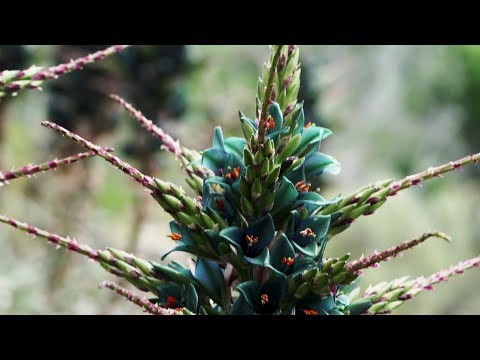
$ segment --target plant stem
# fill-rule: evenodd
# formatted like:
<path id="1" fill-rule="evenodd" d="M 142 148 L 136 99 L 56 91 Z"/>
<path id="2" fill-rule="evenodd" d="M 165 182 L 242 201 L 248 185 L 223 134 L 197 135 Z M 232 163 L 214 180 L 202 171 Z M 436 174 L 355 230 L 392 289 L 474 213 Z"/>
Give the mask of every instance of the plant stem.
<path id="1" fill-rule="evenodd" d="M 142 173 L 137 169 L 119 158 L 107 152 L 105 149 L 86 140 L 80 136 L 52 122 L 44 121 L 42 125 L 52 129 L 73 140 L 92 151 L 128 175 L 147 188 L 154 191 L 158 189 L 153 179 L 149 176 Z"/>
<path id="2" fill-rule="evenodd" d="M 64 165 L 68 165 L 78 161 L 84 159 L 97 155 L 96 151 L 88 151 L 67 157 L 57 160 L 57 159 L 46 162 L 36 165 L 27 165 L 18 170 L 15 170 L 0 172 L 0 186 L 5 185 L 11 180 L 20 178 L 25 176 L 29 177 L 37 173 L 52 170 Z M 112 152 L 114 148 L 107 148 L 103 150 L 108 152 Z"/>
<path id="3" fill-rule="evenodd" d="M 448 235 L 440 232 L 428 232 L 421 235 L 420 237 L 410 241 L 403 242 L 395 246 L 385 250 L 380 253 L 376 252 L 371 255 L 367 257 L 361 257 L 360 259 L 349 262 L 346 266 L 347 270 L 351 272 L 359 273 L 361 269 L 365 269 L 371 267 L 375 267 L 378 263 L 389 260 L 393 257 L 397 256 L 402 252 L 406 250 L 410 249 L 418 245 L 423 242 L 427 239 L 433 237 L 437 237 L 445 240 L 449 242 L 452 240 Z"/>
<path id="4" fill-rule="evenodd" d="M 374 185 L 365 186 L 345 197 L 340 199 L 334 204 L 328 205 L 319 212 L 324 215 L 331 214 L 337 212 L 343 213 L 343 215 L 333 222 L 330 228 L 328 236 L 329 239 L 347 229 L 356 218 L 362 215 L 369 215 L 373 213 L 386 202 L 387 198 L 395 195 L 400 191 L 415 186 L 421 186 L 423 181 L 442 176 L 442 174 L 455 170 L 459 170 L 464 166 L 472 163 L 477 164 L 480 160 L 480 152 L 436 167 L 431 167 L 423 171 L 416 174 L 410 175 L 398 181 L 389 180 L 381 181 Z M 369 196 L 361 196 L 366 193 Z"/>
<path id="5" fill-rule="evenodd" d="M 270 64 L 268 80 L 264 93 L 261 111 L 258 128 L 258 139 L 257 143 L 261 144 L 265 142 L 266 128 L 266 120 L 268 116 L 268 110 L 271 100 L 272 93 L 274 88 L 274 81 L 278 63 L 282 47 L 282 45 L 276 45 L 276 50 L 273 58 Z"/>
<path id="6" fill-rule="evenodd" d="M 145 312 L 155 315 L 184 315 L 184 312 L 179 310 L 171 309 L 164 308 L 152 303 L 144 297 L 140 297 L 134 294 L 128 290 L 112 282 L 105 281 L 100 284 L 100 288 L 107 288 L 114 291 L 119 295 L 124 298 L 128 301 L 133 303 L 143 308 Z"/>
<path id="7" fill-rule="evenodd" d="M 55 79 L 64 74 L 77 70 L 82 69 L 84 65 L 97 62 L 102 60 L 106 57 L 119 52 L 128 47 L 128 45 L 116 45 L 108 48 L 63 64 L 46 68 L 34 66 L 24 70 L 7 70 L 0 73 L 0 100 L 7 95 L 15 96 L 22 90 L 26 88 L 41 90 L 41 86 L 45 80 Z"/>

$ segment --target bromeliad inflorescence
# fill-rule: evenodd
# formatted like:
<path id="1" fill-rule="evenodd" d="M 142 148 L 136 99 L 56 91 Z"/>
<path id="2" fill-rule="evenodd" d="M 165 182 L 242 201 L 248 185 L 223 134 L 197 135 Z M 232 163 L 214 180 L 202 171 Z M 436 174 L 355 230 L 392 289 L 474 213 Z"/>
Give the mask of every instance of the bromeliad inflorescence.
<path id="1" fill-rule="evenodd" d="M 430 277 L 411 280 L 403 278 L 371 287 L 359 298 L 358 279 L 364 269 L 376 267 L 380 262 L 388 260 L 432 237 L 450 239 L 441 232 L 429 232 L 413 240 L 357 260 L 349 261 L 350 253 L 335 259 L 325 256 L 328 242 L 337 234 L 349 228 L 358 217 L 374 213 L 392 196 L 402 190 L 470 163 L 478 162 L 480 153 L 405 178 L 399 181 L 385 180 L 362 188 L 346 196 L 325 199 L 316 188 L 320 175 L 340 173 L 340 165 L 333 157 L 320 152 L 321 143 L 333 133 L 305 119 L 302 103 L 297 100 L 300 82 L 299 48 L 293 45 L 276 45 L 271 47 L 270 57 L 258 82 L 255 118 L 249 118 L 240 111 L 240 122 L 244 137 L 224 137 L 220 127 L 215 128 L 212 147 L 200 152 L 185 148 L 118 96 L 112 96 L 144 127 L 162 142 L 162 148 L 174 154 L 187 174 L 187 183 L 197 196 L 192 198 L 179 186 L 144 174 L 105 149 L 52 122 L 41 123 L 87 148 L 88 152 L 57 161 L 0 174 L 0 183 L 93 156 L 100 156 L 145 187 L 162 208 L 172 216 L 169 238 L 174 242 L 173 250 L 163 255 L 162 260 L 176 250 L 192 254 L 192 266 L 188 267 L 174 261 L 166 265 L 143 259 L 116 249 L 96 250 L 69 238 L 65 238 L 0 215 L 0 221 L 90 258 L 115 275 L 124 278 L 140 290 L 153 294 L 149 300 L 141 298 L 110 282 L 102 284 L 152 314 L 219 314 L 242 315 L 264 314 L 309 315 L 387 314 L 423 290 L 480 264 L 479 256 Z M 0 96 L 12 93 L 13 75 L 22 88 L 36 86 L 37 76 L 27 72 L 6 72 L 8 80 L 0 84 Z"/>

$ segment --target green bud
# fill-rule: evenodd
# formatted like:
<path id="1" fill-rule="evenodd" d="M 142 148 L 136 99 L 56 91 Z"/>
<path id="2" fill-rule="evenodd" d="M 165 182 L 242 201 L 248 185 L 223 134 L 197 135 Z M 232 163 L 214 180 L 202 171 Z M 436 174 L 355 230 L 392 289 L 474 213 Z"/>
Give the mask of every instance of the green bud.
<path id="1" fill-rule="evenodd" d="M 320 289 L 328 285 L 329 277 L 327 273 L 318 273 L 315 277 L 315 288 Z"/>
<path id="2" fill-rule="evenodd" d="M 384 179 L 386 180 L 378 181 L 376 184 L 377 186 L 382 187 L 386 187 L 390 185 L 393 181 L 393 179 Z"/>
<path id="3" fill-rule="evenodd" d="M 246 166 L 250 166 L 253 165 L 253 155 L 248 148 L 245 147 L 244 149 L 243 156 L 244 162 Z"/>
<path id="4" fill-rule="evenodd" d="M 351 205 L 352 200 L 354 199 L 357 194 L 358 193 L 351 193 L 351 194 L 344 198 L 338 203 L 337 204 L 337 208 L 340 209 L 349 205 Z M 323 213 L 328 207 L 328 206 L 321 212 Z"/>
<path id="5" fill-rule="evenodd" d="M 253 134 L 255 133 L 255 129 L 253 127 L 250 123 L 250 122 L 244 119 L 241 119 L 241 127 L 244 137 L 246 140 L 250 139 Z"/>
<path id="6" fill-rule="evenodd" d="M 258 200 L 262 194 L 263 189 L 262 186 L 260 179 L 257 178 L 254 182 L 252 186 L 251 192 L 251 196 L 254 201 Z"/>
<path id="7" fill-rule="evenodd" d="M 255 175 L 255 171 L 253 167 L 252 166 L 248 166 L 245 172 L 245 177 L 246 181 L 248 184 L 252 184 L 254 181 L 256 177 Z"/>
<path id="8" fill-rule="evenodd" d="M 100 259 L 108 263 L 112 260 L 112 254 L 109 252 L 105 250 L 98 250 L 97 253 Z"/>
<path id="9" fill-rule="evenodd" d="M 279 165 L 280 164 L 285 160 L 291 155 L 292 155 L 297 148 L 300 143 L 302 138 L 302 134 L 298 133 L 290 139 L 290 140 L 286 145 L 282 152 L 277 156 L 276 161 Z"/>
<path id="10" fill-rule="evenodd" d="M 297 80 L 295 83 L 294 79 L 288 88 L 287 86 L 287 99 L 291 101 L 293 101 L 297 98 L 300 86 L 300 81 Z M 301 70 L 299 69 L 296 73 L 297 74 L 298 73 L 300 77 L 300 74 Z"/>
<path id="11" fill-rule="evenodd" d="M 202 187 L 204 186 L 199 186 L 199 185 L 195 180 L 190 177 L 186 177 L 185 179 L 186 183 L 190 186 L 191 189 L 195 190 L 195 191 L 200 193 L 202 191 Z"/>
<path id="12" fill-rule="evenodd" d="M 331 270 L 332 268 L 332 273 L 335 275 L 339 273 L 344 270 L 344 269 L 346 262 L 344 261 L 338 261 L 338 262 L 332 265 Z"/>
<path id="13" fill-rule="evenodd" d="M 265 180 L 265 186 L 268 187 L 276 182 L 278 178 L 281 169 L 281 165 L 276 165 L 269 173 L 266 179 Z"/>
<path id="14" fill-rule="evenodd" d="M 288 74 L 288 75 L 292 73 L 298 65 L 299 59 L 299 52 L 298 47 L 291 55 L 288 59 L 288 61 L 285 69 L 283 72 L 284 74 Z"/>
<path id="15" fill-rule="evenodd" d="M 283 174 L 285 175 L 286 174 L 292 170 L 293 170 L 297 168 L 302 165 L 305 159 L 306 158 L 296 158 L 298 159 L 294 160 L 292 164 L 287 168 Z"/>
<path id="16" fill-rule="evenodd" d="M 116 248 L 107 248 L 107 252 L 108 250 L 115 258 L 128 262 L 130 261 L 127 259 L 131 259 L 131 255 L 130 255 L 124 251 L 115 249 Z"/>
<path id="17" fill-rule="evenodd" d="M 177 212 L 175 214 L 178 219 L 183 225 L 188 226 L 196 224 L 198 224 L 198 218 L 197 218 L 186 213 L 181 211 Z"/>
<path id="18" fill-rule="evenodd" d="M 219 224 L 220 229 L 226 228 L 228 224 L 226 222 L 219 213 L 212 209 L 208 209 L 209 214 L 212 219 L 215 223 Z"/>
<path id="19" fill-rule="evenodd" d="M 310 293 L 310 289 L 311 289 L 310 285 L 307 283 L 303 283 L 296 289 L 295 296 L 298 299 L 304 298 L 306 296 Z"/>
<path id="20" fill-rule="evenodd" d="M 203 188 L 203 179 L 199 176 L 195 174 L 190 174 L 190 177 L 186 177 L 185 180 L 190 187 L 194 190 L 200 193 L 202 192 Z"/>
<path id="21" fill-rule="evenodd" d="M 340 202 L 336 202 L 338 203 L 335 203 L 328 205 L 321 210 L 321 214 L 324 215 L 328 215 L 338 211 L 341 207 L 340 206 Z"/>
<path id="22" fill-rule="evenodd" d="M 347 277 L 348 273 L 344 272 L 342 272 L 333 276 L 331 280 L 332 280 L 333 283 L 337 284 L 341 284 Z"/>
<path id="23" fill-rule="evenodd" d="M 317 275 L 318 271 L 318 268 L 313 268 L 306 271 L 302 274 L 302 280 L 305 282 L 310 282 L 310 281 L 313 277 Z"/>
<path id="24" fill-rule="evenodd" d="M 263 151 L 264 156 L 269 158 L 273 156 L 275 151 L 275 148 L 274 143 L 272 139 L 268 139 L 265 144 Z"/>
<path id="25" fill-rule="evenodd" d="M 263 81 L 261 77 L 259 77 L 257 81 L 257 98 L 261 99 L 264 89 L 263 91 Z"/>
<path id="26" fill-rule="evenodd" d="M 182 202 L 183 206 L 185 206 L 189 212 L 193 214 L 197 212 L 198 212 L 199 208 L 198 204 L 191 198 L 187 196 L 183 195 L 181 195 L 180 198 Z"/>
<path id="27" fill-rule="evenodd" d="M 342 216 L 338 218 L 337 222 L 340 222 L 348 218 L 349 218 L 350 214 L 353 210 L 357 208 L 357 204 L 352 204 L 347 206 L 346 206 L 343 208 L 339 209 L 339 213 L 340 211 L 342 214 Z"/>
<path id="28" fill-rule="evenodd" d="M 343 284 L 349 284 L 356 280 L 357 279 L 359 275 L 356 273 L 347 273 L 347 277 L 343 280 Z"/>
<path id="29" fill-rule="evenodd" d="M 342 256 L 337 260 L 342 261 L 347 261 L 351 255 L 351 253 L 346 253 L 346 254 Z"/>
<path id="30" fill-rule="evenodd" d="M 256 144 L 256 138 L 255 134 L 251 136 L 249 141 L 250 143 L 250 148 L 253 149 L 255 148 Z"/>
<path id="31" fill-rule="evenodd" d="M 351 211 L 348 217 L 348 218 L 353 219 L 357 218 L 367 212 L 370 207 L 371 207 L 370 204 L 364 204 L 360 206 Z"/>
<path id="32" fill-rule="evenodd" d="M 267 191 L 263 193 L 259 202 L 259 207 L 262 212 L 269 212 L 273 208 L 275 197 L 274 193 L 271 191 Z"/>
<path id="33" fill-rule="evenodd" d="M 368 311 L 374 314 L 375 314 L 384 308 L 388 303 L 387 301 L 384 301 L 373 304 L 368 310 Z"/>
<path id="34" fill-rule="evenodd" d="M 343 225 L 337 226 L 339 225 L 333 226 L 329 229 L 328 234 L 327 241 L 330 241 L 331 238 L 336 235 L 346 230 L 352 224 L 345 224 Z"/>
<path id="35" fill-rule="evenodd" d="M 123 273 L 128 274 L 128 278 L 129 277 L 137 278 L 141 276 L 141 275 L 137 269 L 125 262 L 121 260 L 117 259 L 114 260 L 114 261 L 117 266 Z"/>
<path id="36" fill-rule="evenodd" d="M 210 229 L 214 227 L 215 223 L 206 213 L 202 212 L 201 211 L 200 216 L 201 221 L 205 228 Z"/>
<path id="37" fill-rule="evenodd" d="M 392 311 L 397 308 L 404 303 L 403 302 L 403 301 L 398 300 L 398 301 L 389 302 L 383 309 L 382 311 Z"/>
<path id="38" fill-rule="evenodd" d="M 170 190 L 170 184 L 162 180 L 155 178 L 153 178 L 159 190 L 163 193 L 168 193 Z"/>
<path id="39" fill-rule="evenodd" d="M 386 293 L 382 297 L 391 302 L 395 300 L 406 291 L 405 290 L 404 288 L 398 288 Z"/>
<path id="40" fill-rule="evenodd" d="M 387 200 L 388 199 L 384 199 L 370 206 L 365 214 L 372 214 L 374 212 L 384 204 Z"/>
<path id="41" fill-rule="evenodd" d="M 173 196 L 166 194 L 163 195 L 163 200 L 172 208 L 176 210 L 179 209 L 183 210 L 185 207 L 180 200 Z"/>
<path id="42" fill-rule="evenodd" d="M 299 113 L 303 106 L 303 101 L 300 103 L 293 102 L 292 104 L 293 108 L 293 111 L 284 118 L 284 126 L 289 126 L 294 118 L 296 120 Z M 290 133 L 292 133 L 294 132 L 297 125 L 296 121 L 295 124 L 295 125 L 290 127 Z"/>
<path id="43" fill-rule="evenodd" d="M 245 196 L 241 196 L 241 208 L 244 214 L 252 214 L 254 213 L 254 209 L 250 202 L 249 201 Z"/>
<path id="44" fill-rule="evenodd" d="M 297 277 L 289 276 L 291 277 L 287 277 L 287 293 L 289 294 L 293 294 L 296 289 L 297 285 L 297 280 L 296 282 Z"/>
<path id="45" fill-rule="evenodd" d="M 251 187 L 247 182 L 244 175 L 243 177 L 242 175 L 239 185 L 240 193 L 245 196 L 249 196 L 251 191 Z"/>
<path id="46" fill-rule="evenodd" d="M 327 272 L 333 264 L 335 264 L 338 260 L 337 258 L 333 258 L 324 262 L 322 266 L 322 272 Z"/>
<path id="47" fill-rule="evenodd" d="M 379 199 L 385 199 L 388 194 L 389 194 L 390 190 L 390 188 L 389 187 L 385 187 L 381 189 L 377 192 L 375 193 L 370 197 L 375 197 Z"/>
<path id="48" fill-rule="evenodd" d="M 180 198 L 180 196 L 185 195 L 185 191 L 180 187 L 174 184 L 170 184 L 170 187 L 172 192 L 175 197 Z"/>
<path id="49" fill-rule="evenodd" d="M 264 159 L 262 162 L 260 170 L 261 177 L 265 179 L 268 176 L 269 172 L 270 162 L 268 158 L 264 158 Z"/>
<path id="50" fill-rule="evenodd" d="M 361 191 L 363 192 L 358 193 L 357 198 L 359 199 L 357 202 L 357 204 L 363 204 L 373 193 L 377 191 L 376 187 L 372 185 L 370 185 L 370 187 L 365 190 Z"/>
<path id="51" fill-rule="evenodd" d="M 254 159 L 253 161 L 255 166 L 257 166 L 261 164 L 264 158 L 263 153 L 262 151 L 256 151 L 258 152 L 254 155 Z"/>
<path id="52" fill-rule="evenodd" d="M 149 262 L 139 258 L 137 258 L 136 257 L 132 259 L 134 264 L 146 275 L 153 275 L 154 273 L 153 266 Z"/>

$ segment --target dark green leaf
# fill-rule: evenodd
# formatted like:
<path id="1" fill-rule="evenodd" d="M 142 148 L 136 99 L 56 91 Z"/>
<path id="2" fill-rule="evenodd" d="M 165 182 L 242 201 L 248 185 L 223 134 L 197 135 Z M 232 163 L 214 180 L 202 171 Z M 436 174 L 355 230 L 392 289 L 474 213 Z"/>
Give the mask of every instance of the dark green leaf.
<path id="1" fill-rule="evenodd" d="M 198 281 L 207 294 L 211 297 L 213 301 L 220 305 L 223 305 L 223 301 L 225 298 L 226 286 L 224 278 L 223 273 L 218 264 L 214 261 L 208 260 L 202 258 L 198 258 L 197 263 L 195 269 L 195 277 Z"/>

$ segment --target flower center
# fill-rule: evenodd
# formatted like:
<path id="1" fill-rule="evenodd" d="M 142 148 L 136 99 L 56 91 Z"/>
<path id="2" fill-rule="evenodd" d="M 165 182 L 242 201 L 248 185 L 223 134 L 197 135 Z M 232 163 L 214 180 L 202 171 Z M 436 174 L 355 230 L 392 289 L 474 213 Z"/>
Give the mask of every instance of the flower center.
<path id="1" fill-rule="evenodd" d="M 176 298 L 172 296 L 168 296 L 167 298 L 167 302 L 166 307 L 168 308 L 172 308 L 173 306 L 177 301 L 177 299 Z"/>
<path id="2" fill-rule="evenodd" d="M 269 301 L 269 299 L 267 294 L 262 294 L 261 297 L 261 301 L 262 305 L 264 305 L 268 303 Z"/>
<path id="3" fill-rule="evenodd" d="M 312 126 L 314 127 L 317 125 L 313 124 L 315 123 L 309 122 L 303 126 L 305 127 L 303 128 L 308 128 Z"/>
<path id="4" fill-rule="evenodd" d="M 256 237 L 255 235 L 255 237 L 252 235 L 246 235 L 246 239 L 248 247 L 249 246 L 251 246 L 258 243 L 259 240 L 257 235 Z"/>
<path id="5" fill-rule="evenodd" d="M 178 233 L 173 233 L 169 235 L 168 236 L 174 241 L 178 241 L 182 239 L 182 235 Z"/>
<path id="6" fill-rule="evenodd" d="M 240 175 L 240 167 L 236 167 L 232 170 L 231 167 L 228 167 L 228 170 L 231 170 L 231 171 L 226 174 L 225 177 L 225 178 L 230 179 L 237 179 Z"/>
<path id="7" fill-rule="evenodd" d="M 270 115 L 269 115 L 266 121 L 266 129 L 267 131 L 274 128 L 275 126 L 275 122 L 272 116 Z"/>
<path id="8" fill-rule="evenodd" d="M 223 210 L 224 210 L 225 207 L 224 203 L 221 199 L 217 199 L 216 201 L 216 205 L 218 209 Z"/>
<path id="9" fill-rule="evenodd" d="M 302 180 L 302 181 L 297 182 L 295 186 L 296 189 L 302 192 L 306 192 L 310 191 L 311 184 L 307 183 L 306 182 Z"/>
<path id="10" fill-rule="evenodd" d="M 285 257 L 282 259 L 282 263 L 288 265 L 286 266 L 291 266 L 294 262 L 294 258 L 290 257 Z"/>
<path id="11" fill-rule="evenodd" d="M 300 231 L 300 234 L 304 237 L 308 236 L 313 237 L 317 236 L 316 235 L 310 228 L 306 228 L 305 230 Z"/>

